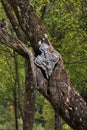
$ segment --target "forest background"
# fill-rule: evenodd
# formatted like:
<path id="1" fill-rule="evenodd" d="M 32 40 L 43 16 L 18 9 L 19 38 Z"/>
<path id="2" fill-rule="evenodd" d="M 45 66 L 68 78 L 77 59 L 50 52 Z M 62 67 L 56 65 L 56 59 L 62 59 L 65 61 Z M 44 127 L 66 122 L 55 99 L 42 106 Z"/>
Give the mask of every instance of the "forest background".
<path id="1" fill-rule="evenodd" d="M 84 98 L 87 102 L 87 0 L 55 0 L 49 1 L 51 0 L 31 0 L 31 3 L 43 25 L 46 29 L 49 36 L 50 41 L 52 42 L 54 46 L 61 54 L 63 58 L 64 64 L 71 82 L 75 88 Z M 3 44 L 0 44 L 0 129 L 3 130 L 11 130 L 15 129 L 15 107 L 14 109 L 15 99 L 17 102 L 17 115 L 19 130 L 23 129 L 22 128 L 22 120 L 19 107 L 19 99 L 21 96 L 21 105 L 22 105 L 24 101 L 24 97 L 25 73 L 25 61 L 22 57 L 6 46 L 4 48 Z M 34 130 L 55 130 L 55 114 L 51 106 L 45 98 L 43 97 L 37 92 L 36 97 L 35 109 L 34 126 Z M 0 20 L 5 19 L 9 26 L 10 27 L 9 21 L 5 14 L 5 13 L 1 4 L 0 5 Z M 68 125 L 64 122 L 63 125 L 63 130 L 71 130 Z M 18 83 L 15 81 L 17 81 L 17 77 L 18 75 L 20 86 L 22 87 L 19 87 Z"/>

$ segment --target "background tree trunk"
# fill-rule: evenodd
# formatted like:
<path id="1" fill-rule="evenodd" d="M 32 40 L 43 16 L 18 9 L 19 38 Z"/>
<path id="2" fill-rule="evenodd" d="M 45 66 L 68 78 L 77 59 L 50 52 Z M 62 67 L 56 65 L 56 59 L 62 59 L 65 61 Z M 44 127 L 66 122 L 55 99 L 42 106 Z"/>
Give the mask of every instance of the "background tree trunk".
<path id="1" fill-rule="evenodd" d="M 16 81 L 18 88 L 18 104 L 21 116 L 23 121 L 24 121 L 24 113 L 23 109 L 22 100 L 21 93 L 22 95 L 21 90 L 20 77 L 19 79 L 20 75 L 19 77 L 18 67 L 18 63 L 17 54 L 16 55 L 14 51 L 15 66 L 16 77 Z"/>
<path id="2" fill-rule="evenodd" d="M 14 100 L 14 104 L 13 102 L 14 106 L 14 110 L 15 120 L 15 129 L 18 130 L 18 110 L 17 112 L 18 108 L 17 103 L 17 98 L 16 85 L 16 80 L 15 82 L 15 87 L 14 85 L 15 89 L 13 90 Z"/>

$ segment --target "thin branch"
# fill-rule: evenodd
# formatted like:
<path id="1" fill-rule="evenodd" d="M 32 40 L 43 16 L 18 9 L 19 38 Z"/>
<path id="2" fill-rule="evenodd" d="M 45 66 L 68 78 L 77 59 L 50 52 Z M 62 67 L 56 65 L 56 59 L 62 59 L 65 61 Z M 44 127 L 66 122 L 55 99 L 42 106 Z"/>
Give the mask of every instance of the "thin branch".
<path id="1" fill-rule="evenodd" d="M 46 14 L 51 10 L 54 5 L 56 1 L 54 0 L 52 1 L 50 0 L 50 4 L 48 8 L 46 10 Z"/>
<path id="2" fill-rule="evenodd" d="M 41 10 L 41 22 L 43 20 L 46 13 L 46 11 L 47 5 L 44 5 Z"/>

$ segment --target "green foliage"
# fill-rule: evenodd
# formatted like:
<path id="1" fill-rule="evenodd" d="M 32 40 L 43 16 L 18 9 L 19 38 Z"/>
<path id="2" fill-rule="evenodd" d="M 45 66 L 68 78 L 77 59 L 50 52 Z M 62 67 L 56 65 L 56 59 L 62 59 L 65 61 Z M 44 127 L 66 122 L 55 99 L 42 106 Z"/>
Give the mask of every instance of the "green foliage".
<path id="1" fill-rule="evenodd" d="M 54 112 L 51 105 L 50 104 L 44 97 L 37 92 L 36 99 L 36 104 L 35 119 L 35 125 L 34 126 L 35 130 L 37 130 L 37 128 L 40 129 L 37 127 L 41 127 L 42 130 L 44 127 L 44 130 L 49 130 L 47 129 L 54 130 Z"/>
<path id="2" fill-rule="evenodd" d="M 3 20 L 1 19 L 6 18 L 6 16 L 2 6 L 0 2 L 0 20 Z"/>
<path id="3" fill-rule="evenodd" d="M 55 123 L 54 119 L 55 121 L 54 116 L 55 115 L 51 105 L 49 103 L 45 98 L 43 109 L 43 116 L 45 120 L 46 124 L 45 122 L 45 130 L 49 130 L 48 129 L 52 130 L 56 127 L 55 126 L 54 127 Z"/>
<path id="4" fill-rule="evenodd" d="M 1 121 L 0 125 L 0 129 L 5 130 L 10 130 L 14 129 L 15 130 L 15 126 L 14 113 L 14 105 L 13 107 L 14 101 L 14 90 L 18 92 L 17 86 L 15 86 L 15 81 L 16 77 L 15 72 L 14 55 L 13 50 L 9 49 L 8 47 L 4 47 L 2 44 L 0 47 L 0 113 L 1 111 L 0 116 L 1 114 L 0 123 Z M 23 93 L 24 91 L 24 83 L 25 77 L 24 73 L 25 67 L 24 63 L 25 63 L 24 59 L 22 57 L 18 56 L 18 61 L 19 65 L 18 63 L 19 72 L 21 83 L 22 88 L 21 89 Z M 19 129 L 21 130 L 21 128 Z M 23 97 L 24 99 L 24 96 Z M 19 114 L 20 116 L 20 113 Z"/>
<path id="5" fill-rule="evenodd" d="M 41 126 L 43 125 L 39 123 L 38 126 L 35 122 L 33 130 L 44 130 L 44 127 Z"/>
<path id="6" fill-rule="evenodd" d="M 13 128 L 11 126 L 15 127 L 13 126 L 15 126 L 14 121 L 14 116 L 13 111 L 9 108 L 11 107 L 6 105 L 8 104 L 2 102 L 2 104 L 0 101 L 0 129 L 3 130 L 10 130 Z"/>
<path id="7" fill-rule="evenodd" d="M 36 12 L 36 13 L 38 16 L 39 18 L 41 16 L 41 12 L 43 7 L 49 5 L 50 1 L 51 0 L 38 0 L 40 1 L 36 0 L 30 0 Z"/>
<path id="8" fill-rule="evenodd" d="M 63 130 L 73 130 L 66 124 L 63 125 Z"/>

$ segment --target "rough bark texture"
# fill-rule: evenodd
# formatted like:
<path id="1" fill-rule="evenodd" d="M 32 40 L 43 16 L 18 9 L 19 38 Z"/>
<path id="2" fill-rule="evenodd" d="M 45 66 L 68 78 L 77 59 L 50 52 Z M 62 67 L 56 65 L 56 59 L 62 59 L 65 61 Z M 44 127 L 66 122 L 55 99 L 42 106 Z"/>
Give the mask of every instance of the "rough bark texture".
<path id="1" fill-rule="evenodd" d="M 37 84 L 38 88 L 37 88 L 48 100 L 52 105 L 56 113 L 58 113 L 70 126 L 76 130 L 87 130 L 87 107 L 86 103 L 79 94 L 75 91 L 70 82 L 67 76 L 66 72 L 64 68 L 63 62 L 60 54 L 59 53 L 60 59 L 55 68 L 49 80 L 47 80 L 42 71 L 40 68 L 37 68 L 36 71 Z M 42 43 L 45 42 L 45 43 L 50 45 L 51 50 L 56 52 L 52 47 L 52 46 L 49 42 L 49 40 L 45 36 L 45 32 L 44 30 L 37 20 L 37 18 L 31 6 L 28 2 L 27 0 L 8 0 L 9 3 L 12 7 L 19 22 L 22 29 L 26 35 L 28 39 L 30 39 L 31 44 L 37 56 L 38 53 L 39 55 L 39 50 L 40 44 L 38 43 Z M 25 51 L 23 50 L 21 51 L 23 51 L 22 53 Z M 29 56 L 29 53 L 28 54 Z"/>
<path id="2" fill-rule="evenodd" d="M 11 48 L 15 51 L 19 53 L 21 55 L 26 58 L 29 58 L 29 53 L 28 55 L 29 51 L 25 44 L 24 44 L 18 39 L 14 36 L 12 36 L 14 35 L 10 33 L 10 31 L 5 28 L 0 28 L 0 42 L 1 42 Z"/>
<path id="3" fill-rule="evenodd" d="M 39 42 L 40 40 L 45 42 L 48 43 L 49 43 L 47 38 L 45 38 L 45 32 L 41 25 L 38 23 L 38 19 L 34 12 L 33 8 L 32 7 L 28 2 L 27 0 L 23 0 L 25 1 L 21 0 L 18 1 L 16 0 L 17 1 L 11 0 L 12 1 L 8 0 L 9 4 L 12 6 L 14 11 L 16 15 L 20 25 L 22 29 L 31 43 L 35 52 L 36 52 L 40 51 L 38 50 L 40 45 L 39 46 Z"/>
<path id="4" fill-rule="evenodd" d="M 33 66 L 34 62 L 32 62 L 33 57 L 34 58 L 32 54 L 33 53 L 30 53 L 30 57 L 31 63 L 28 59 L 26 62 L 27 62 L 26 65 L 27 65 L 26 68 L 26 74 L 25 89 L 25 112 L 24 113 L 25 117 L 25 121 L 24 125 L 25 123 L 24 130 L 32 130 L 33 128 L 33 124 L 34 120 L 33 117 L 34 119 L 35 105 L 35 85 L 36 87 L 35 75 L 32 75 L 35 73 L 33 69 L 35 68 Z M 27 87 L 28 86 L 30 87 Z"/>
<path id="5" fill-rule="evenodd" d="M 50 78 L 49 82 L 48 82 L 45 80 L 43 75 L 40 69 L 38 67 L 37 74 L 37 82 L 39 87 L 39 91 L 50 101 L 56 113 L 58 113 L 70 126 L 76 130 L 86 130 L 87 128 L 87 107 L 86 103 L 82 98 L 74 89 L 70 83 L 68 77 L 67 79 L 67 75 L 64 69 L 62 68 L 61 68 L 60 64 L 58 64 L 55 69 L 51 77 Z"/>

